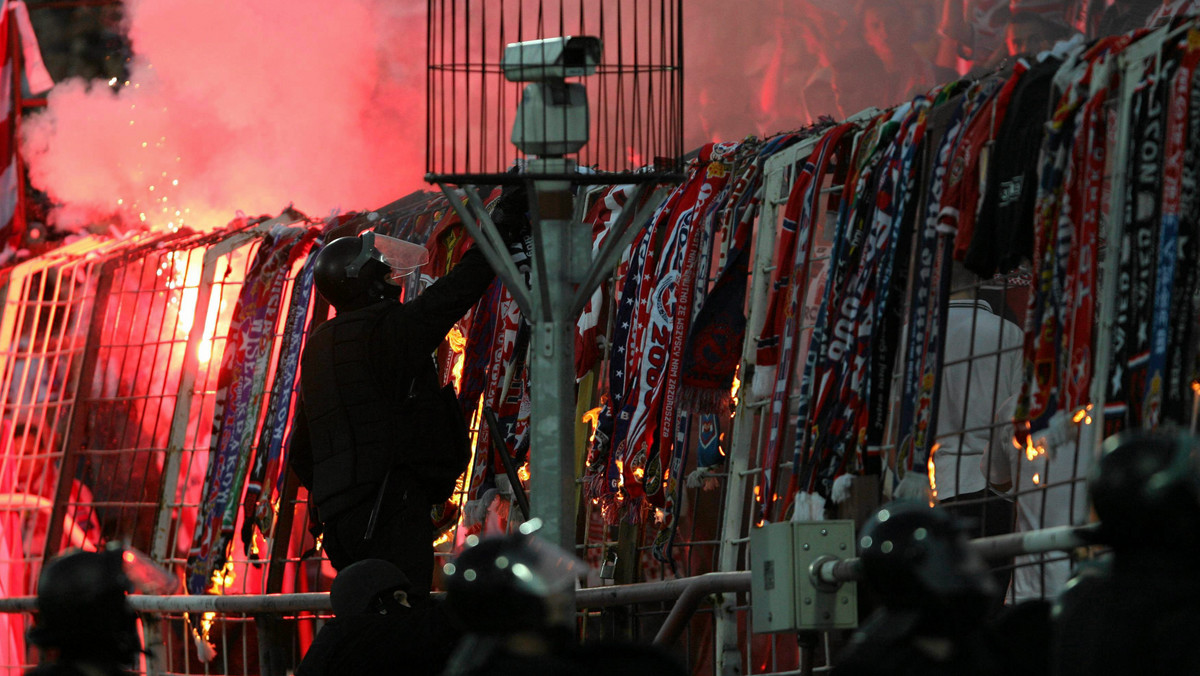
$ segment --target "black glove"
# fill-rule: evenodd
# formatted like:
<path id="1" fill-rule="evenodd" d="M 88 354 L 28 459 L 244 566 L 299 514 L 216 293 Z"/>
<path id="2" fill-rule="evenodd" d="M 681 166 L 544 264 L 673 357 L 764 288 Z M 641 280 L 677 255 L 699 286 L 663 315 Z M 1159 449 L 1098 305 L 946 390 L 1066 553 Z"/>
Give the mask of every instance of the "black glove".
<path id="1" fill-rule="evenodd" d="M 491 215 L 501 237 L 505 244 L 510 248 L 515 244 L 524 241 L 531 231 L 531 226 L 528 214 L 528 196 L 525 183 L 521 182 L 517 184 L 504 186 Z M 510 170 L 509 174 L 515 174 L 515 170 Z"/>

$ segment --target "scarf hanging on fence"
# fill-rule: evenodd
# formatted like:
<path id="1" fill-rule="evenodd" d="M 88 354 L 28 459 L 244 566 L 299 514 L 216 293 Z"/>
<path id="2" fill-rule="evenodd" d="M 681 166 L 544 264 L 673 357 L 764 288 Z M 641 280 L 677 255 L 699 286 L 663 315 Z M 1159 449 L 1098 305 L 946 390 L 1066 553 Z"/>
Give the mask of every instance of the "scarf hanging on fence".
<path id="1" fill-rule="evenodd" d="M 1151 328 L 1151 348 L 1146 389 L 1143 395 L 1144 426 L 1156 429 L 1162 421 L 1173 291 L 1175 287 L 1180 243 L 1182 176 L 1188 119 L 1189 93 L 1197 63 L 1197 49 L 1187 48 L 1177 69 L 1171 76 L 1165 88 L 1166 128 L 1162 166 L 1161 215 Z"/>
<path id="2" fill-rule="evenodd" d="M 1194 315 L 1193 300 L 1196 296 L 1200 275 L 1196 265 L 1180 265 L 1177 270 L 1176 287 L 1172 296 L 1171 315 L 1174 319 L 1171 323 L 1167 358 L 1165 416 L 1182 424 L 1189 424 L 1194 394 L 1191 386 L 1194 379 L 1194 350 L 1190 348 L 1195 340 L 1195 322 L 1181 320 Z M 1200 47 L 1200 38 L 1194 29 L 1188 33 L 1186 60 L 1192 72 L 1192 80 L 1187 90 L 1188 102 L 1185 148 L 1180 179 L 1181 186 L 1179 234 L 1180 249 L 1179 256 L 1181 261 L 1196 261 L 1200 251 L 1200 198 L 1197 194 L 1200 190 L 1200 166 L 1200 70 L 1194 63 L 1194 54 Z"/>
<path id="3" fill-rule="evenodd" d="M 614 349 L 616 354 L 611 365 L 613 376 L 611 380 L 615 417 L 611 442 L 612 452 L 611 470 L 615 470 L 617 476 L 609 482 L 619 491 L 621 515 L 632 523 L 640 522 L 643 495 L 641 481 L 642 467 L 634 468 L 630 466 L 631 460 L 629 433 L 633 414 L 637 407 L 637 400 L 641 387 L 641 366 L 644 361 L 644 335 L 648 331 L 651 297 L 654 289 L 656 264 L 660 251 L 661 227 L 656 224 L 667 218 L 684 193 L 681 185 L 656 212 L 642 238 L 629 271 L 622 297 L 617 330 L 614 334 Z M 617 513 L 610 510 L 609 518 L 617 518 Z"/>
<path id="4" fill-rule="evenodd" d="M 1130 388 L 1129 397 L 1129 425 L 1140 427 L 1148 423 L 1144 397 L 1149 390 L 1150 363 L 1153 347 L 1150 331 L 1144 329 L 1154 325 L 1156 279 L 1158 274 L 1162 214 L 1163 150 L 1165 134 L 1167 94 L 1178 58 L 1165 44 L 1161 66 L 1148 91 L 1147 126 L 1143 131 L 1138 148 L 1138 179 L 1135 184 L 1138 202 L 1135 206 L 1134 307 L 1134 326 L 1142 328 L 1135 333 L 1129 367 Z M 1153 208 L 1144 208 L 1142 204 L 1150 204 Z"/>
<path id="5" fill-rule="evenodd" d="M 954 107 L 946 129 L 934 148 L 933 170 L 928 183 L 924 214 L 920 215 L 922 225 L 916 245 L 914 276 L 909 301 L 908 333 L 899 428 L 898 468 L 902 464 L 910 471 L 925 475 L 936 427 L 937 387 L 942 352 L 941 337 L 943 330 L 944 314 L 941 310 L 945 305 L 948 297 L 953 240 L 952 234 L 938 232 L 938 216 L 948 161 L 952 154 L 961 128 L 966 101 L 965 97 L 956 103 L 945 103 Z"/>
<path id="6" fill-rule="evenodd" d="M 518 337 L 525 323 L 516 302 L 503 285 L 499 285 L 499 290 L 496 296 L 497 308 L 494 315 L 497 323 L 486 352 L 490 357 L 485 386 L 482 396 L 483 405 L 492 408 L 500 421 L 511 422 L 513 403 L 509 394 L 515 384 L 524 383 L 524 354 L 517 355 Z M 464 512 L 464 523 L 469 526 L 482 526 L 491 497 L 487 492 L 496 487 L 497 468 L 503 474 L 503 461 L 493 453 L 490 428 L 485 424 L 479 424 L 476 437 L 474 457 L 468 489 L 468 502 Z M 509 439 L 501 439 L 510 450 Z M 520 402 L 519 397 L 515 405 L 519 410 Z M 501 429 L 506 429 L 502 422 Z"/>
<path id="7" fill-rule="evenodd" d="M 624 505 L 622 456 L 618 447 L 628 427 L 625 403 L 636 380 L 635 369 L 641 358 L 639 348 L 642 325 L 636 319 L 644 304 L 639 293 L 651 255 L 652 225 L 662 211 L 675 201 L 679 192 L 677 188 L 664 204 L 659 206 L 654 216 L 642 230 L 635 241 L 624 276 L 618 276 L 617 286 L 622 291 L 617 298 L 612 341 L 612 354 L 609 361 L 609 395 L 599 414 L 588 457 L 585 484 L 588 497 L 598 502 L 604 521 L 610 525 L 618 522 Z"/>
<path id="8" fill-rule="evenodd" d="M 1070 250 L 1071 261 L 1067 265 L 1068 274 L 1064 286 L 1070 297 L 1066 310 L 1066 366 L 1062 375 L 1062 408 L 1071 416 L 1090 407 L 1093 362 L 1092 353 L 1100 248 L 1099 224 L 1101 219 L 1104 168 L 1107 154 L 1104 104 L 1109 96 L 1108 84 L 1104 83 L 1081 109 L 1072 161 L 1074 166 L 1080 168 L 1079 177 L 1071 183 L 1079 185 L 1076 191 L 1079 213 L 1073 245 Z"/>
<path id="9" fill-rule="evenodd" d="M 821 187 L 826 176 L 831 172 L 834 157 L 845 153 L 855 125 L 847 123 L 833 128 L 818 141 L 791 190 L 784 210 L 782 227 L 776 245 L 776 268 L 768 299 L 769 307 L 757 359 L 759 366 L 774 365 L 774 371 L 765 368 L 764 373 L 773 377 L 767 432 L 768 436 L 757 493 L 756 523 L 770 518 L 776 490 L 775 477 L 785 430 L 785 404 L 790 392 L 799 333 L 802 291 L 809 283 L 814 228 L 819 227 L 825 218 L 821 208 Z"/>
<path id="10" fill-rule="evenodd" d="M 680 405 L 688 410 L 703 415 L 717 414 L 728 417 L 731 402 L 733 379 L 740 360 L 746 322 L 745 301 L 749 262 L 749 248 L 747 244 L 757 216 L 762 193 L 761 165 L 770 155 L 789 146 L 802 137 L 795 134 L 786 134 L 765 144 L 740 173 L 736 174 L 727 202 L 733 206 L 722 211 L 722 227 L 728 234 L 729 246 L 724 256 L 725 263 L 695 316 L 684 354 L 684 361 L 680 383 Z M 706 452 L 705 461 L 715 462 L 720 458 Z"/>
<path id="11" fill-rule="evenodd" d="M 832 490 L 833 481 L 866 446 L 866 401 L 873 355 L 875 326 L 881 321 L 879 310 L 886 306 L 886 294 L 881 297 L 876 290 L 890 286 L 890 261 L 906 197 L 897 189 L 903 186 L 925 126 L 926 98 L 919 97 L 896 114 L 900 122 L 889 121 L 880 131 L 876 151 L 872 153 L 857 182 L 855 207 L 851 215 L 850 244 L 839 257 L 826 306 L 826 318 L 821 325 L 828 330 L 828 346 L 819 350 L 815 364 L 812 418 L 803 420 L 804 433 L 797 432 L 796 456 L 803 458 L 796 486 L 839 502 Z"/>
<path id="12" fill-rule="evenodd" d="M 829 324 L 835 288 L 842 286 L 850 258 L 857 256 L 858 243 L 852 234 L 860 226 L 874 199 L 874 193 L 865 189 L 879 149 L 893 131 L 890 112 L 872 119 L 866 130 L 853 139 L 853 151 L 849 160 L 849 169 L 841 181 L 835 229 L 820 297 L 805 353 L 797 398 L 792 473 L 786 493 L 783 513 L 787 513 L 794 503 L 800 519 L 823 519 L 823 504 L 812 491 L 810 477 L 813 465 L 806 454 L 812 427 L 808 412 L 821 410 L 814 402 L 820 383 L 818 373 L 826 369 L 824 360 L 825 345 L 831 334 Z M 806 282 L 810 285 L 820 282 L 815 278 Z"/>
<path id="13" fill-rule="evenodd" d="M 292 241 L 299 231 L 292 228 L 276 227 L 263 239 L 240 292 L 231 321 L 218 375 L 208 465 L 200 502 L 201 508 L 187 562 L 187 589 L 192 595 L 221 590 L 220 575 L 226 565 L 238 507 L 237 496 L 242 488 L 250 443 L 258 421 L 267 359 L 270 355 L 280 294 L 287 275 Z"/>
<path id="14" fill-rule="evenodd" d="M 600 284 L 593 293 L 578 321 L 575 342 L 575 375 L 577 380 L 593 369 L 602 356 L 600 342 L 607 320 L 607 289 L 605 284 Z M 585 223 L 591 224 L 593 241 L 592 250 L 593 261 L 613 227 L 625 208 L 637 209 L 638 205 L 627 205 L 635 185 L 618 185 L 604 190 L 596 200 L 585 219 Z"/>
<path id="15" fill-rule="evenodd" d="M 675 392 L 665 395 L 668 381 L 677 384 L 678 361 L 686 335 L 675 338 L 675 310 L 680 308 L 685 318 L 691 313 L 696 254 L 700 242 L 698 217 L 703 215 L 711 200 L 728 179 L 728 169 L 724 163 L 714 158 L 728 152 L 728 145 L 710 144 L 703 148 L 682 188 L 682 194 L 672 209 L 656 222 L 656 229 L 664 239 L 653 277 L 645 281 L 649 292 L 645 314 L 646 323 L 641 351 L 645 358 L 639 366 L 637 390 L 632 401 L 627 401 L 625 407 L 632 412 L 622 454 L 626 488 L 631 498 L 630 513 L 639 516 L 642 499 L 659 508 L 664 502 L 663 490 L 662 432 L 666 429 L 668 442 L 673 439 L 673 419 L 667 421 L 662 414 L 664 402 L 669 398 L 673 408 Z M 693 279 L 684 282 L 686 298 L 676 296 L 683 274 L 691 274 Z"/>
<path id="16" fill-rule="evenodd" d="M 1060 405 L 1060 377 L 1065 336 L 1063 323 L 1066 297 L 1064 285 L 1071 241 L 1075 235 L 1074 219 L 1079 205 L 1073 199 L 1072 189 L 1078 168 L 1070 162 L 1072 155 L 1070 142 L 1075 136 L 1077 111 L 1084 98 L 1077 92 L 1084 84 L 1074 80 L 1059 100 L 1049 122 L 1040 155 L 1040 168 L 1033 229 L 1032 284 L 1027 310 L 1024 334 L 1024 374 L 1013 418 L 1014 428 L 1020 434 L 1034 434 L 1047 428 Z M 1073 60 L 1067 60 L 1059 70 L 1066 76 L 1077 67 Z"/>
<path id="17" fill-rule="evenodd" d="M 1121 215 L 1119 241 L 1108 247 L 1119 257 L 1117 267 L 1117 290 L 1111 338 L 1112 344 L 1108 372 L 1105 376 L 1104 425 L 1103 434 L 1107 437 L 1128 427 L 1130 387 L 1129 364 L 1136 326 L 1132 324 L 1135 269 L 1135 238 L 1134 217 L 1137 194 L 1134 177 L 1136 172 L 1140 132 L 1144 122 L 1148 91 L 1147 83 L 1143 81 L 1133 93 L 1129 113 L 1130 144 L 1126 172 L 1130 178 L 1125 185 L 1124 211 Z"/>
<path id="18" fill-rule="evenodd" d="M 319 231 L 311 227 L 292 247 L 288 269 L 298 257 L 309 255 L 293 284 L 278 359 L 267 410 L 256 448 L 254 460 L 243 500 L 243 520 L 241 536 L 244 551 L 248 559 L 258 559 L 254 538 L 255 528 L 265 538 L 269 536 L 273 527 L 283 476 L 282 450 L 284 446 L 285 431 L 291 416 L 291 408 L 298 388 L 297 374 L 300 356 L 306 333 L 309 304 L 313 282 L 313 271 L 319 246 L 312 250 Z"/>
<path id="19" fill-rule="evenodd" d="M 710 269 L 712 252 L 722 225 L 732 222 L 724 216 L 737 208 L 754 178 L 745 174 L 756 174 L 756 144 L 748 141 L 741 144 L 714 148 L 713 164 L 723 163 L 727 176 L 707 208 L 703 209 L 700 221 L 693 226 L 699 245 L 694 266 L 685 261 L 685 270 L 677 287 L 676 313 L 672 336 L 672 352 L 663 407 L 664 428 L 660 441 L 664 454 L 669 447 L 671 455 L 666 476 L 660 529 L 652 544 L 651 551 L 656 560 L 669 564 L 674 572 L 675 564 L 671 554 L 678 522 L 678 511 L 686 483 L 683 479 L 688 459 L 692 417 L 690 409 L 682 402 L 682 387 L 687 373 L 694 321 L 708 300 L 706 271 Z M 666 420 L 674 423 L 673 437 L 667 445 L 667 432 Z M 681 307 L 685 302 L 688 315 L 681 321 Z M 686 288 L 690 277 L 694 291 L 689 294 Z M 733 230 L 725 230 L 724 237 L 735 237 Z M 690 265 L 695 268 L 691 273 L 686 270 Z"/>
<path id="20" fill-rule="evenodd" d="M 902 309 L 894 312 L 892 308 L 902 298 L 904 285 L 907 280 L 907 257 L 916 208 L 911 199 L 916 181 L 915 168 L 926 130 L 929 100 L 919 96 L 902 125 L 877 193 L 875 223 L 872 229 L 880 238 L 877 262 L 859 282 L 860 295 L 865 301 L 859 307 L 859 339 L 856 350 L 855 375 L 850 392 L 853 397 L 845 410 L 856 413 L 858 434 L 852 452 L 860 458 L 863 472 L 876 475 L 881 469 L 877 447 L 883 435 L 893 364 L 897 347 L 894 337 L 898 335 Z M 900 279 L 899 288 L 894 288 L 893 278 Z M 901 261 L 899 275 L 895 269 L 897 260 Z M 841 462 L 844 467 L 848 461 L 844 457 Z M 869 300 L 866 289 L 872 290 Z"/>

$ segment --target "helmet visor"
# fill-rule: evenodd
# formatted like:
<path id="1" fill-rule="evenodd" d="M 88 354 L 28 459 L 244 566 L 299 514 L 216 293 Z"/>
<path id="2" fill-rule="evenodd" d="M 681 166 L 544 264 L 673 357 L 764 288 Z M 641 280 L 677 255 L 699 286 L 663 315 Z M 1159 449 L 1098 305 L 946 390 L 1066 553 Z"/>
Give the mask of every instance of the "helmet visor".
<path id="1" fill-rule="evenodd" d="M 382 262 L 392 270 L 387 279 L 388 284 L 402 288 L 401 300 L 410 300 L 416 293 L 420 277 L 419 270 L 428 261 L 429 253 L 424 247 L 416 244 L 370 231 L 361 234 L 362 244 L 360 256 L 348 269 L 353 268 L 355 272 L 370 258 Z"/>

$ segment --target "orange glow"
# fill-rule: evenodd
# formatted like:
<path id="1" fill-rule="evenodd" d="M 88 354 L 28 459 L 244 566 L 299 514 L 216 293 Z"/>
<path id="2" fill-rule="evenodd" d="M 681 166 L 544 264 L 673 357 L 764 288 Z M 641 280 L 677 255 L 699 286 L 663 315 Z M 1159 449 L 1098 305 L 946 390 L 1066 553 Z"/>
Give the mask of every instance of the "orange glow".
<path id="1" fill-rule="evenodd" d="M 1039 473 L 1035 473 L 1032 478 L 1033 483 L 1036 484 L 1040 484 L 1040 475 Z"/>
<path id="2" fill-rule="evenodd" d="M 931 497 L 930 502 L 930 507 L 934 506 L 937 495 L 936 470 L 934 457 L 940 448 L 940 443 L 935 443 L 931 449 L 931 453 L 927 462 L 927 471 L 929 480 Z"/>
<path id="3" fill-rule="evenodd" d="M 1193 381 L 1191 384 L 1193 391 L 1196 396 L 1200 396 L 1200 381 Z"/>
<path id="4" fill-rule="evenodd" d="M 1045 447 L 1040 442 L 1035 445 L 1032 437 L 1028 437 L 1026 442 L 1025 453 L 1027 460 L 1032 462 L 1039 456 L 1044 455 L 1046 451 Z"/>
<path id="5" fill-rule="evenodd" d="M 736 408 L 739 401 L 738 395 L 740 390 L 741 381 L 735 372 L 732 383 L 731 392 L 731 399 L 733 407 Z"/>
<path id="6" fill-rule="evenodd" d="M 176 251 L 168 254 L 163 263 L 155 273 L 159 276 L 166 276 L 165 287 L 179 293 L 174 297 L 169 302 L 176 307 L 176 335 L 184 339 L 192 329 L 198 301 L 203 253 L 199 251 L 186 252 Z M 201 364 L 205 364 L 211 359 L 213 347 L 212 343 L 221 306 L 220 293 L 214 293 L 210 296 L 204 331 L 197 349 L 197 357 Z M 188 260 L 193 254 L 196 260 Z"/>
<path id="7" fill-rule="evenodd" d="M 530 474 L 528 462 L 517 469 L 517 474 L 519 478 L 522 482 L 528 482 L 530 479 Z"/>

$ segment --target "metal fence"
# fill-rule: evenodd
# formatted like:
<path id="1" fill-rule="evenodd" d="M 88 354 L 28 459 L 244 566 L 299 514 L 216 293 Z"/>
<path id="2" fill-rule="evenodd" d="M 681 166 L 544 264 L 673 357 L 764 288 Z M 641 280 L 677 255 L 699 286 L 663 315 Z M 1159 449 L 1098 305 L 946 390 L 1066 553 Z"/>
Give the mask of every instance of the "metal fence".
<path id="1" fill-rule="evenodd" d="M 196 537 L 211 506 L 205 491 L 213 462 L 214 421 L 222 412 L 222 365 L 239 301 L 259 251 L 282 228 L 322 227 L 292 213 L 267 222 L 239 220 L 211 234 L 159 233 L 110 238 L 88 237 L 2 271 L 5 303 L 0 319 L 0 447 L 0 637 L 0 673 L 17 674 L 35 660 L 23 641 L 40 563 L 68 546 L 94 548 L 106 540 L 124 540 L 181 574 L 206 553 Z M 657 562 L 650 552 L 655 530 L 650 524 L 606 524 L 597 507 L 580 495 L 576 527 L 581 555 L 593 569 L 579 595 L 581 635 L 664 641 L 698 674 L 791 673 L 829 664 L 848 631 L 828 631 L 813 654 L 803 652 L 794 634 L 757 633 L 749 609 L 750 534 L 760 521 L 755 493 L 765 471 L 775 472 L 775 486 L 788 485 L 789 463 L 769 467 L 763 456 L 770 400 L 749 387 L 756 339 L 762 329 L 775 240 L 788 192 L 813 145 L 804 141 L 772 157 L 764 167 L 763 209 L 755 232 L 739 400 L 725 444 L 724 468 L 683 467 L 699 480 L 685 492 L 674 565 Z M 319 557 L 302 557 L 312 546 L 304 492 L 277 469 L 261 486 L 273 517 L 243 527 L 256 511 L 237 508 L 223 535 L 234 539 L 227 562 L 216 557 L 211 582 L 220 595 L 134 598 L 155 657 L 140 668 L 146 674 L 283 674 L 295 663 L 329 609 L 326 593 L 334 571 Z M 981 499 L 997 508 L 1015 499 L 1017 533 L 1030 533 L 1087 521 L 1084 480 L 1101 435 L 1080 433 L 1050 455 L 1043 444 L 1016 449 L 1014 493 Z M 1045 547 L 1006 548 L 997 572 L 1017 580 L 1009 599 L 1055 593 L 1078 542 L 1068 539 Z M 276 304 L 259 388 L 252 391 L 254 428 L 270 407 L 288 305 L 306 255 L 287 260 L 282 283 L 271 293 Z M 855 477 L 849 498 L 830 511 L 860 524 L 897 483 L 895 424 L 881 452 L 885 469 L 881 475 Z M 1159 39 L 1121 56 L 1126 89 L 1114 99 L 1117 149 L 1127 148 L 1131 82 L 1158 59 Z M 988 295 L 1020 324 L 1025 286 L 1019 275 L 977 283 L 977 295 Z M 801 345 L 813 324 L 822 267 L 829 264 L 827 233 L 802 288 Z M 1098 325 L 1111 330 L 1117 278 L 1113 256 L 1106 258 Z M 1105 176 L 1114 198 L 1108 214 L 1122 214 L 1126 163 L 1122 149 L 1111 160 Z M 959 358 L 966 368 L 1000 358 L 1015 347 L 1000 345 Z M 437 548 L 439 562 L 450 556 L 462 533 L 452 527 Z M 1103 330 L 1096 351 L 1096 372 L 1101 373 L 1113 349 Z M 999 440 L 1013 435 L 998 423 L 973 431 Z M 1116 218 L 1108 218 L 1108 241 L 1116 241 Z M 261 454 L 259 436 L 252 435 L 246 449 Z M 1103 383 L 1093 383 L 1093 401 L 1103 401 Z M 776 512 L 767 520 L 786 520 L 792 515 Z"/>

